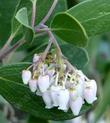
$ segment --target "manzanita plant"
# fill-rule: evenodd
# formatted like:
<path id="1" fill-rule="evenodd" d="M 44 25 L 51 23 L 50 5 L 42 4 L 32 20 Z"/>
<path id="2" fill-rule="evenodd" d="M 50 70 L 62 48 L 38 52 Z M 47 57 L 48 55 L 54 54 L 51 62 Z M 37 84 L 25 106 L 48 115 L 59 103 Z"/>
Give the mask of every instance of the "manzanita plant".
<path id="1" fill-rule="evenodd" d="M 0 0 L 0 39 L 3 43 L 0 43 L 1 50 L 0 51 L 0 59 L 1 63 L 0 72 L 0 93 L 8 102 L 13 104 L 20 109 L 27 112 L 33 116 L 45 119 L 52 120 L 66 120 L 71 119 L 84 113 L 89 110 L 97 99 L 97 85 L 95 80 L 88 79 L 88 77 L 82 72 L 82 68 L 85 66 L 88 61 L 88 55 L 86 51 L 86 47 L 88 43 L 90 37 L 110 30 L 110 10 L 109 3 L 110 5 L 110 0 L 86 0 L 71 8 L 67 10 L 67 0 L 8 0 L 10 1 L 4 0 L 5 1 Z M 18 63 L 14 64 L 4 65 L 9 59 L 11 56 L 12 62 L 14 58 L 11 54 L 17 51 L 22 51 L 22 55 L 24 52 L 23 58 L 17 58 Z"/>

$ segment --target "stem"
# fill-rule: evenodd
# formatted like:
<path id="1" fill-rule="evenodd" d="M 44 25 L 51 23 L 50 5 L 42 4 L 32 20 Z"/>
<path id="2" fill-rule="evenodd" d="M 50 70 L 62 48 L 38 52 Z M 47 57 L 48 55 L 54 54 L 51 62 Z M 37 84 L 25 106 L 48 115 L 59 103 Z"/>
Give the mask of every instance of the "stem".
<path id="1" fill-rule="evenodd" d="M 42 60 L 44 61 L 51 47 L 52 43 L 53 43 L 51 39 L 50 39 L 49 43 L 42 56 Z"/>
<path id="2" fill-rule="evenodd" d="M 0 51 L 0 56 L 2 54 L 4 50 L 8 48 L 9 44 L 10 44 L 14 37 L 14 34 L 11 34 L 7 41 L 4 45 Z"/>
<path id="3" fill-rule="evenodd" d="M 4 58 L 14 50 L 21 46 L 24 42 L 25 44 L 25 40 L 23 40 L 23 38 L 20 40 L 9 49 L 2 54 L 0 54 L 0 60 L 2 60 Z"/>
<path id="4" fill-rule="evenodd" d="M 32 21 L 31 24 L 33 28 L 35 24 L 36 12 L 36 6 L 37 0 L 34 0 L 32 3 Z"/>
<path id="5" fill-rule="evenodd" d="M 51 15 L 57 4 L 58 0 L 54 0 L 52 5 L 50 9 L 47 14 L 40 23 L 41 24 L 45 24 L 47 20 L 48 20 Z"/>
<path id="6" fill-rule="evenodd" d="M 57 42 L 57 41 L 54 36 L 52 32 L 49 30 L 48 26 L 47 26 L 43 24 L 41 26 L 43 27 L 48 34 L 50 38 L 51 39 L 53 44 L 55 45 L 57 50 L 56 51 L 58 58 L 58 64 L 59 64 L 61 69 L 60 70 L 60 76 L 62 77 L 64 74 L 64 70 L 63 63 L 64 63 L 62 59 L 62 55 L 63 57 L 62 52 L 58 43 Z"/>
<path id="7" fill-rule="evenodd" d="M 53 34 L 49 29 L 48 26 L 47 26 L 43 24 L 41 24 L 41 27 L 45 28 L 44 29 L 48 34 L 53 43 L 56 47 L 58 51 L 60 56 L 62 56 L 62 52 L 59 45 L 56 40 Z M 40 31 L 39 28 L 38 30 Z M 37 29 L 36 28 L 36 30 L 37 30 Z"/>
<path id="8" fill-rule="evenodd" d="M 41 29 L 39 29 L 42 28 L 46 31 L 44 32 L 47 32 L 49 36 L 52 40 L 53 43 L 56 47 L 58 51 L 57 52 L 59 59 L 61 67 L 61 71 L 59 72 L 63 71 L 62 61 L 62 57 L 64 57 L 61 50 L 59 45 L 56 40 L 53 34 L 49 29 L 48 26 L 47 26 L 43 24 L 42 25 L 41 23 L 40 28 L 37 28 L 36 27 L 36 32 L 42 32 Z M 70 71 L 73 70 L 71 71 L 75 71 L 75 69 L 71 63 L 67 60 L 66 59 L 65 57 L 64 60 L 64 61 L 67 65 Z"/>
<path id="9" fill-rule="evenodd" d="M 21 27 L 20 25 L 14 33 L 11 33 L 11 34 L 8 39 L 6 43 L 4 45 L 0 51 L 0 57 L 5 51 L 6 49 L 7 51 L 8 47 L 17 33 L 20 29 Z"/>

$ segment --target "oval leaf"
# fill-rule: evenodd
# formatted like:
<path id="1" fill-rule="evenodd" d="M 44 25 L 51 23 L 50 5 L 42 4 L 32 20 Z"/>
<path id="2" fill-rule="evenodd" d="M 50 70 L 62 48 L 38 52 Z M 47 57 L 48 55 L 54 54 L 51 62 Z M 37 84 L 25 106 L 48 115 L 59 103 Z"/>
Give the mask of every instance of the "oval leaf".
<path id="1" fill-rule="evenodd" d="M 86 32 L 82 25 L 77 21 L 79 20 L 77 20 L 69 14 L 67 13 L 59 13 L 61 14 L 57 14 L 54 18 L 51 24 L 51 27 L 52 29 L 55 33 L 56 34 L 63 40 L 69 43 L 79 46 L 83 47 L 86 46 L 88 37 L 87 36 Z"/>
<path id="2" fill-rule="evenodd" d="M 29 25 L 28 16 L 27 9 L 28 8 L 24 7 L 22 8 L 16 13 L 15 17 L 19 22 L 20 23 L 26 27 L 31 28 Z"/>
<path id="3" fill-rule="evenodd" d="M 66 12 L 70 14 L 70 15 L 75 17 L 84 27 L 86 31 L 89 36 L 93 36 L 99 34 L 110 31 L 110 0 L 87 0 L 83 2 L 82 2 L 68 10 Z"/>
<path id="4" fill-rule="evenodd" d="M 88 55 L 86 51 L 87 50 L 85 50 L 81 48 L 75 47 L 69 44 L 63 44 L 62 46 L 61 44 L 61 49 L 63 53 L 68 59 L 71 63 L 71 64 L 75 66 L 76 68 L 81 69 L 85 66 L 83 65 L 86 65 L 88 61 Z"/>

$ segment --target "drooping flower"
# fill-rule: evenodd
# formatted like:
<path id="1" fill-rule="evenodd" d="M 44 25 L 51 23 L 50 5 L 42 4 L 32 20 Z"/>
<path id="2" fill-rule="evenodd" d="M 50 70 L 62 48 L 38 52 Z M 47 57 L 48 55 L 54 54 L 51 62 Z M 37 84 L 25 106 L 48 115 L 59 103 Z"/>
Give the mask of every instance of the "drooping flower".
<path id="1" fill-rule="evenodd" d="M 28 70 L 23 70 L 22 73 L 22 79 L 24 84 L 28 84 L 30 79 L 31 79 L 31 72 Z"/>
<path id="2" fill-rule="evenodd" d="M 69 98 L 69 93 L 68 89 L 62 89 L 59 91 L 59 95 L 58 99 L 59 105 L 58 109 L 65 111 L 67 111 L 69 107 L 69 100 L 70 96 Z"/>
<path id="3" fill-rule="evenodd" d="M 50 91 L 51 89 L 51 94 L 50 92 L 53 103 L 53 106 L 57 107 L 58 105 L 59 107 L 59 92 L 61 88 L 60 86 L 53 86 L 55 85 L 51 86 Z"/>
<path id="4" fill-rule="evenodd" d="M 25 84 L 29 84 L 29 87 L 31 91 L 36 93 L 36 95 L 41 96 L 45 104 L 45 108 L 49 109 L 55 107 L 65 112 L 68 111 L 69 107 L 71 109 L 74 115 L 78 115 L 80 112 L 81 108 L 85 102 L 84 103 L 84 98 L 87 103 L 91 104 L 97 99 L 96 95 L 97 91 L 97 86 L 95 81 L 93 80 L 89 80 L 84 74 L 81 70 L 77 70 L 76 68 L 70 69 L 73 67 L 70 64 L 71 68 L 68 68 L 68 64 L 66 63 L 64 58 L 62 58 L 62 64 L 59 64 L 56 54 L 50 57 L 50 56 L 43 61 L 42 60 L 41 55 L 34 54 L 33 61 L 32 67 L 33 67 L 32 71 L 32 75 L 31 76 L 31 71 L 27 70 L 23 70 L 22 75 L 23 83 Z M 28 70 L 30 68 L 29 66 Z"/>
<path id="5" fill-rule="evenodd" d="M 78 115 L 84 102 L 83 101 L 82 97 L 78 96 L 80 97 L 78 97 L 74 100 L 71 100 L 70 98 L 70 107 L 74 115 Z"/>
<path id="6" fill-rule="evenodd" d="M 43 92 L 47 91 L 47 90 L 49 87 L 50 86 L 49 77 L 48 75 L 43 75 L 45 76 L 41 75 L 38 77 L 38 86 L 41 92 Z"/>
<path id="7" fill-rule="evenodd" d="M 50 91 L 44 91 L 46 92 L 42 93 L 42 97 L 46 106 L 44 107 L 48 109 L 49 109 L 53 107 L 52 99 L 50 93 Z"/>
<path id="8" fill-rule="evenodd" d="M 29 80 L 29 87 L 32 92 L 35 92 L 37 89 L 37 80 L 33 79 Z"/>
<path id="9" fill-rule="evenodd" d="M 97 87 L 96 82 L 94 80 L 90 80 L 90 81 L 85 83 L 84 96 L 85 100 L 90 104 L 91 104 L 98 98 L 96 97 Z"/>

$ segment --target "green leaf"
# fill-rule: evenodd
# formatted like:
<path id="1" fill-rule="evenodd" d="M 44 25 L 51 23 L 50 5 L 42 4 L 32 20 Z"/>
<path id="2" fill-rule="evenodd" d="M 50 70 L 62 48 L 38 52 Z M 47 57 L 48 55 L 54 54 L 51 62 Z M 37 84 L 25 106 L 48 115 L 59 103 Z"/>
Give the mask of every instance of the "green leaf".
<path id="1" fill-rule="evenodd" d="M 34 32 L 30 25 L 29 26 L 28 14 L 27 9 L 28 8 L 24 7 L 22 8 L 16 13 L 15 17 L 19 23 L 26 27 L 25 29 L 26 29 L 25 33 L 25 37 L 26 41 L 32 41 L 33 40 Z M 20 25 L 17 27 L 20 28 Z"/>
<path id="2" fill-rule="evenodd" d="M 8 65 L 0 67 L 0 76 L 4 78 L 8 79 L 12 81 L 18 82 L 22 82 L 22 80 L 20 76 L 21 76 L 21 74 L 22 70 L 27 68 L 30 64 L 29 62 L 26 63 L 25 61 L 24 63 L 20 63 L 16 64 Z"/>
<path id="3" fill-rule="evenodd" d="M 71 111 L 70 110 L 66 113 L 55 108 L 48 110 L 49 109 L 45 109 L 45 106 L 43 101 L 42 98 L 36 95 L 30 91 L 28 87 L 24 86 L 22 83 L 22 81 L 18 81 L 21 82 L 20 84 L 15 81 L 13 80 L 16 80 L 15 76 L 19 78 L 21 78 L 21 69 L 24 65 L 25 68 L 27 65 L 26 63 L 26 65 L 22 63 L 21 65 L 22 67 L 20 68 L 19 66 L 19 70 L 17 70 L 17 66 L 15 70 L 15 67 L 16 65 L 10 65 L 10 69 L 5 70 L 7 69 L 4 68 L 8 66 L 4 66 L 1 70 L 3 73 L 3 70 L 7 72 L 6 74 L 8 75 L 7 79 L 2 77 L 4 77 L 7 75 L 1 74 L 0 75 L 0 94 L 8 101 L 12 104 L 13 104 L 20 109 L 29 113 L 34 116 L 45 119 L 56 120 L 64 120 L 71 119 L 75 117 Z M 85 113 L 89 108 L 90 110 L 91 105 L 85 104 L 84 104 L 81 110 L 80 115 L 83 113 Z M 10 75 L 11 77 L 12 75 L 11 80 L 7 80 L 10 79 Z M 12 67 L 14 66 L 14 68 Z M 11 72 L 10 70 L 11 68 Z"/>
<path id="4" fill-rule="evenodd" d="M 86 65 L 88 61 L 88 55 L 86 51 L 87 50 L 85 50 L 81 48 L 76 47 L 69 44 L 63 44 L 62 46 L 61 44 L 61 49 L 64 55 L 65 56 L 66 56 L 71 63 L 71 64 L 75 66 L 76 68 L 81 69 L 85 66 L 83 65 Z"/>
<path id="5" fill-rule="evenodd" d="M 29 28 L 31 28 L 29 25 L 28 15 L 27 8 L 25 7 L 23 8 L 22 8 L 16 13 L 15 17 L 19 22 L 20 23 L 25 26 Z"/>
<path id="6" fill-rule="evenodd" d="M 85 29 L 83 27 L 79 22 L 79 21 L 69 14 L 67 13 L 59 13 L 61 14 L 57 14 L 53 20 L 51 24 L 51 27 L 52 29 L 55 33 L 56 34 L 63 40 L 74 45 L 80 46 L 82 47 L 86 46 L 88 37 L 87 36 Z"/>
<path id="7" fill-rule="evenodd" d="M 11 30 L 11 19 L 12 19 L 17 6 L 19 1 L 21 0 L 0 0 L 0 46 L 4 44 L 4 43 L 7 39 L 10 34 Z"/>
<path id="8" fill-rule="evenodd" d="M 28 123 L 50 123 L 48 121 L 43 119 L 39 118 L 36 117 L 31 115 L 30 117 L 29 115 Z"/>
<path id="9" fill-rule="evenodd" d="M 86 1 L 82 2 L 68 10 L 69 11 L 65 11 L 70 14 L 71 14 L 71 16 L 75 17 L 84 27 L 86 31 L 89 36 L 93 36 L 99 34 L 110 31 L 110 0 L 84 0 Z"/>

